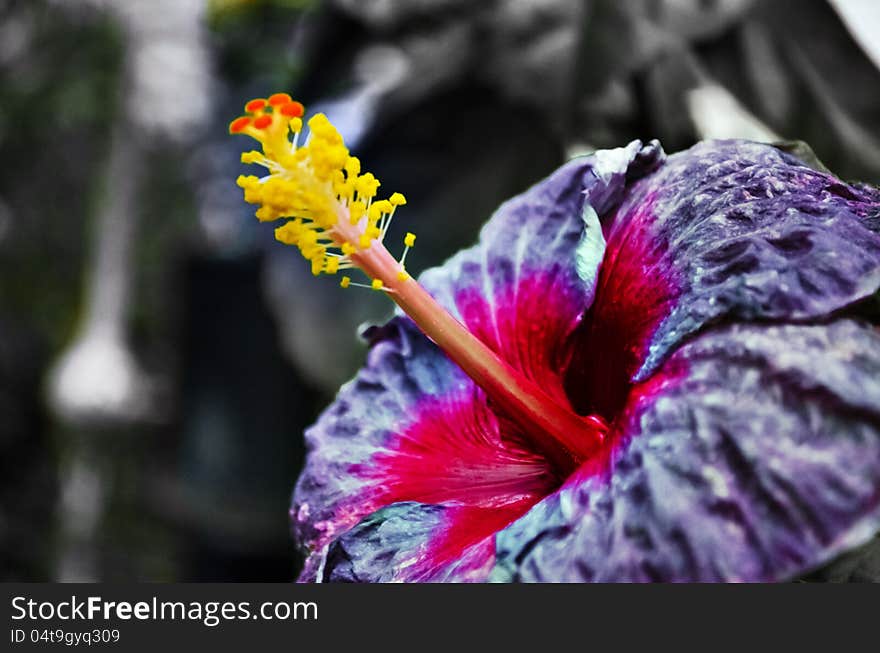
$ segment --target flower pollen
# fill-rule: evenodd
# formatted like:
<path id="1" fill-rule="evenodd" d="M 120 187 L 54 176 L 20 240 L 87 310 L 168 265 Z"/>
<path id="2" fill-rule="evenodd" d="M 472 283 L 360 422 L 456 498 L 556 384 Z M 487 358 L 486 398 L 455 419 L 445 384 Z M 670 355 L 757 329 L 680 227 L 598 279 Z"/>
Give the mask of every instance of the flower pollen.
<path id="1" fill-rule="evenodd" d="M 242 153 L 242 163 L 262 165 L 269 173 L 263 177 L 241 175 L 236 182 L 243 189 L 245 202 L 259 206 L 255 215 L 261 222 L 287 220 L 275 229 L 276 240 L 296 247 L 310 263 L 312 274 L 332 274 L 355 268 L 365 273 L 370 283 L 355 283 L 348 274 L 341 277 L 341 288 L 362 287 L 386 293 L 436 345 L 440 347 L 518 426 L 532 446 L 564 477 L 601 448 L 607 427 L 599 420 L 579 416 L 509 364 L 453 316 L 408 274 L 404 264 L 417 236 L 407 231 L 401 258 L 395 259 L 383 245 L 397 208 L 406 204 L 406 198 L 398 191 L 383 199 L 377 197 L 380 182 L 372 173 L 362 171 L 360 160 L 351 155 L 338 131 L 323 113 L 308 119 L 309 135 L 304 144 L 299 143 L 303 125 L 303 106 L 282 92 L 265 99 L 253 99 L 245 105 L 246 115 L 235 119 L 229 126 L 230 133 L 249 135 L 261 144 L 261 149 Z"/>
<path id="2" fill-rule="evenodd" d="M 241 157 L 242 163 L 262 165 L 268 172 L 266 176 L 241 175 L 236 182 L 244 191 L 244 201 L 258 206 L 256 216 L 261 222 L 289 220 L 275 230 L 276 239 L 285 244 L 295 246 L 310 263 L 313 274 L 332 274 L 355 267 L 362 269 L 370 276 L 370 284 L 343 283 L 341 287 L 362 286 L 378 290 L 387 290 L 387 280 L 376 277 L 354 255 L 383 242 L 398 206 L 406 204 L 406 198 L 397 191 L 386 199 L 377 199 L 379 181 L 371 172 L 362 172 L 360 161 L 349 153 L 339 132 L 323 113 L 316 114 L 308 120 L 309 136 L 304 144 L 299 143 L 303 127 L 304 106 L 285 93 L 276 93 L 265 99 L 260 98 L 249 101 L 245 106 L 246 115 L 236 118 L 229 126 L 230 133 L 249 135 L 261 144 L 261 149 L 244 152 Z M 403 262 L 416 236 L 407 234 L 403 256 L 392 278 L 400 283 L 408 278 L 403 268 Z"/>

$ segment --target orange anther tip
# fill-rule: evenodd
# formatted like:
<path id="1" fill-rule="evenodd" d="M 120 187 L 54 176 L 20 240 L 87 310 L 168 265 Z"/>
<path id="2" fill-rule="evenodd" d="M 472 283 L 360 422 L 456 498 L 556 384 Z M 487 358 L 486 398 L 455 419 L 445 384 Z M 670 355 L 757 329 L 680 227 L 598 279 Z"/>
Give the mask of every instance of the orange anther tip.
<path id="1" fill-rule="evenodd" d="M 302 117 L 304 113 L 304 108 L 302 104 L 295 101 L 291 101 L 282 106 L 280 110 L 282 114 L 288 117 Z"/>
<path id="2" fill-rule="evenodd" d="M 272 121 L 272 115 L 263 115 L 256 118 L 253 122 L 254 126 L 258 129 L 263 129 L 271 125 Z"/>
<path id="3" fill-rule="evenodd" d="M 268 101 L 269 105 L 273 106 L 279 106 L 284 105 L 289 103 L 293 100 L 290 95 L 286 93 L 275 93 L 269 97 Z"/>
<path id="4" fill-rule="evenodd" d="M 245 106 L 245 111 L 251 113 L 258 111 L 262 109 L 266 106 L 266 100 L 262 99 L 255 99 L 248 102 Z"/>
<path id="5" fill-rule="evenodd" d="M 251 118 L 243 116 L 236 119 L 230 123 L 229 128 L 229 133 L 238 133 L 244 130 L 247 126 L 251 124 Z"/>

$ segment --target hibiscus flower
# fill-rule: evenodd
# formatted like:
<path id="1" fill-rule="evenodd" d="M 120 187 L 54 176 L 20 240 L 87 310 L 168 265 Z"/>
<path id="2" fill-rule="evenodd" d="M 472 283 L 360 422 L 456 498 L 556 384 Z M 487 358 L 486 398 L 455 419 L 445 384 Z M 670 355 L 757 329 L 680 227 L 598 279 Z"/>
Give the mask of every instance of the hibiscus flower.
<path id="1" fill-rule="evenodd" d="M 295 537 L 308 554 L 301 581 L 766 581 L 793 578 L 866 541 L 880 529 L 880 333 L 866 308 L 880 289 L 880 191 L 864 185 L 849 185 L 774 146 L 742 141 L 712 141 L 666 158 L 658 142 L 636 143 L 573 160 L 498 210 L 481 231 L 479 243 L 414 281 L 405 270 L 405 258 L 416 237 L 407 233 L 400 261 L 383 244 L 392 217 L 405 200 L 398 192 L 377 201 L 378 179 L 362 171 L 324 115 L 311 118 L 309 142 L 299 146 L 302 106 L 280 94 L 250 103 L 229 129 L 257 138 L 263 150 L 245 153 L 242 160 L 267 167 L 268 176 L 238 179 L 260 220 L 290 219 L 275 230 L 278 240 L 298 247 L 317 274 L 360 268 L 370 283 L 340 282 L 385 291 L 401 310 L 389 323 L 366 332 L 371 347 L 364 367 L 306 433 L 310 454 L 295 491 L 291 513 Z"/>

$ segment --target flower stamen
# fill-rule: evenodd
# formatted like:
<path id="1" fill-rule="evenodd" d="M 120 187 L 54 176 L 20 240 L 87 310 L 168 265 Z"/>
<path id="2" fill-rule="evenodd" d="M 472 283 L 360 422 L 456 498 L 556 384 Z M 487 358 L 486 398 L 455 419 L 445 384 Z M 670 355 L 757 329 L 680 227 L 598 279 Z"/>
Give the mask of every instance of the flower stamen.
<path id="1" fill-rule="evenodd" d="M 261 222 L 292 218 L 274 230 L 279 242 L 296 246 L 310 263 L 313 274 L 336 274 L 340 269 L 363 268 L 351 259 L 359 250 L 368 250 L 374 242 L 382 243 L 398 206 L 407 203 L 402 193 L 394 193 L 387 199 L 376 200 L 379 181 L 369 171 L 362 174 L 359 160 L 349 154 L 339 133 L 322 113 L 309 119 L 310 136 L 304 145 L 299 145 L 302 124 L 303 106 L 283 93 L 249 101 L 244 108 L 247 114 L 230 123 L 230 132 L 247 134 L 262 144 L 262 150 L 244 152 L 241 157 L 242 163 L 262 165 L 270 173 L 265 177 L 240 176 L 237 183 L 245 192 L 245 201 L 259 206 L 256 215 Z M 370 288 L 390 290 L 383 281 L 381 286 L 371 283 Z"/>
<path id="2" fill-rule="evenodd" d="M 269 173 L 262 177 L 240 175 L 236 183 L 244 190 L 244 201 L 259 206 L 255 214 L 260 221 L 287 220 L 274 230 L 277 241 L 296 246 L 310 263 L 312 274 L 331 274 L 355 268 L 365 272 L 371 283 L 354 283 L 349 275 L 341 278 L 340 287 L 360 287 L 386 292 L 416 324 L 479 385 L 500 409 L 515 419 L 534 444 L 563 473 L 568 473 L 600 447 L 606 428 L 596 418 L 580 418 L 570 407 L 557 405 L 546 393 L 504 361 L 443 308 L 405 269 L 406 258 L 415 242 L 415 234 L 407 232 L 401 259 L 394 259 L 383 244 L 398 207 L 407 204 L 403 194 L 395 192 L 386 199 L 376 199 L 380 182 L 370 172 L 362 172 L 360 160 L 350 155 L 340 134 L 323 113 L 308 119 L 309 135 L 304 145 L 299 145 L 304 107 L 283 93 L 249 101 L 243 115 L 230 123 L 229 133 L 250 135 L 261 144 L 262 150 L 242 153 L 241 162 L 263 166 Z"/>

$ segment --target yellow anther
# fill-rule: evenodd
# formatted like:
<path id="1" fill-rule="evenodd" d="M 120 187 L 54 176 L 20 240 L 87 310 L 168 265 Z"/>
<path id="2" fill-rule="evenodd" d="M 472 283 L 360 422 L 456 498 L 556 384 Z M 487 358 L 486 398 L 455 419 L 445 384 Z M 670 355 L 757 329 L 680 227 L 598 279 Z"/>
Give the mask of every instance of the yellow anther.
<path id="1" fill-rule="evenodd" d="M 371 283 L 371 288 L 375 290 L 381 290 L 383 287 L 383 283 L 381 279 L 373 279 Z"/>
<path id="2" fill-rule="evenodd" d="M 311 271 L 314 276 L 318 276 L 322 271 L 324 267 L 324 263 L 323 259 L 317 257 L 311 259 Z"/>
<path id="3" fill-rule="evenodd" d="M 329 120 L 322 112 L 314 116 L 308 121 L 308 125 L 314 138 L 322 142 L 326 145 L 341 145 L 343 141 L 339 133 Z"/>
<path id="4" fill-rule="evenodd" d="M 380 184 L 378 180 L 370 173 L 366 173 L 358 177 L 356 183 L 356 190 L 361 197 L 367 199 L 374 197 Z"/>
<path id="5" fill-rule="evenodd" d="M 340 199 L 347 200 L 351 200 L 354 194 L 354 183 L 350 180 L 346 180 L 342 182 L 334 185 L 334 191 Z"/>
<path id="6" fill-rule="evenodd" d="M 397 274 L 397 280 L 402 282 L 407 280 L 411 277 L 410 276 L 405 270 L 401 269 Z"/>
<path id="7" fill-rule="evenodd" d="M 376 223 L 380 219 L 382 212 L 378 202 L 371 204 L 368 213 L 368 220 L 372 223 Z"/>
<path id="8" fill-rule="evenodd" d="M 352 224 L 357 224 L 366 212 L 366 207 L 364 203 L 360 201 L 352 201 L 349 205 L 349 209 L 350 219 Z"/>
<path id="9" fill-rule="evenodd" d="M 414 246 L 415 241 L 417 236 L 409 231 L 405 236 L 404 241 L 405 246 L 410 247 Z"/>
<path id="10" fill-rule="evenodd" d="M 393 210 L 393 205 L 387 200 L 381 200 L 376 202 L 371 206 L 371 210 L 374 208 L 381 213 L 389 213 Z"/>
<path id="11" fill-rule="evenodd" d="M 285 224 L 275 229 L 275 236 L 277 240 L 285 244 L 292 245 L 297 245 L 299 241 L 302 231 L 302 225 L 297 223 L 296 221 L 290 221 Z"/>
<path id="12" fill-rule="evenodd" d="M 315 243 L 308 244 L 304 235 L 300 240 L 298 244 L 301 250 L 302 255 L 308 260 L 313 261 L 318 260 L 322 262 L 327 250 L 322 245 Z"/>
<path id="13" fill-rule="evenodd" d="M 350 156 L 347 160 L 345 164 L 345 170 L 349 177 L 355 177 L 360 174 L 361 168 L 360 160 L 356 157 L 352 157 Z"/>
<path id="14" fill-rule="evenodd" d="M 339 132 L 324 114 L 316 114 L 308 122 L 310 137 L 306 143 L 299 142 L 303 124 L 303 106 L 284 93 L 276 93 L 265 99 L 258 99 L 248 103 L 245 114 L 230 124 L 230 133 L 250 135 L 261 145 L 260 149 L 243 152 L 241 162 L 260 165 L 268 169 L 267 176 L 241 175 L 236 182 L 243 189 L 245 201 L 255 205 L 257 219 L 267 221 L 290 218 L 275 230 L 275 236 L 280 242 L 297 247 L 315 274 L 325 273 L 332 274 L 351 267 L 365 265 L 371 254 L 358 255 L 359 251 L 368 250 L 376 240 L 380 247 L 395 208 L 407 202 L 401 193 L 394 193 L 387 199 L 377 200 L 376 196 L 380 183 L 372 173 L 362 171 L 359 159 L 350 155 Z M 404 269 L 405 252 L 400 261 L 399 281 L 410 278 Z M 359 285 L 346 276 L 340 282 L 341 286 Z M 375 280 L 370 287 L 383 290 L 382 280 Z"/>
<path id="15" fill-rule="evenodd" d="M 273 221 L 283 216 L 269 205 L 263 205 L 254 213 L 260 222 L 266 222 Z M 247 194 L 245 198 L 247 202 Z"/>
<path id="16" fill-rule="evenodd" d="M 262 204 L 262 189 L 259 184 L 245 188 L 244 196 L 244 200 L 248 203 L 253 204 Z"/>

